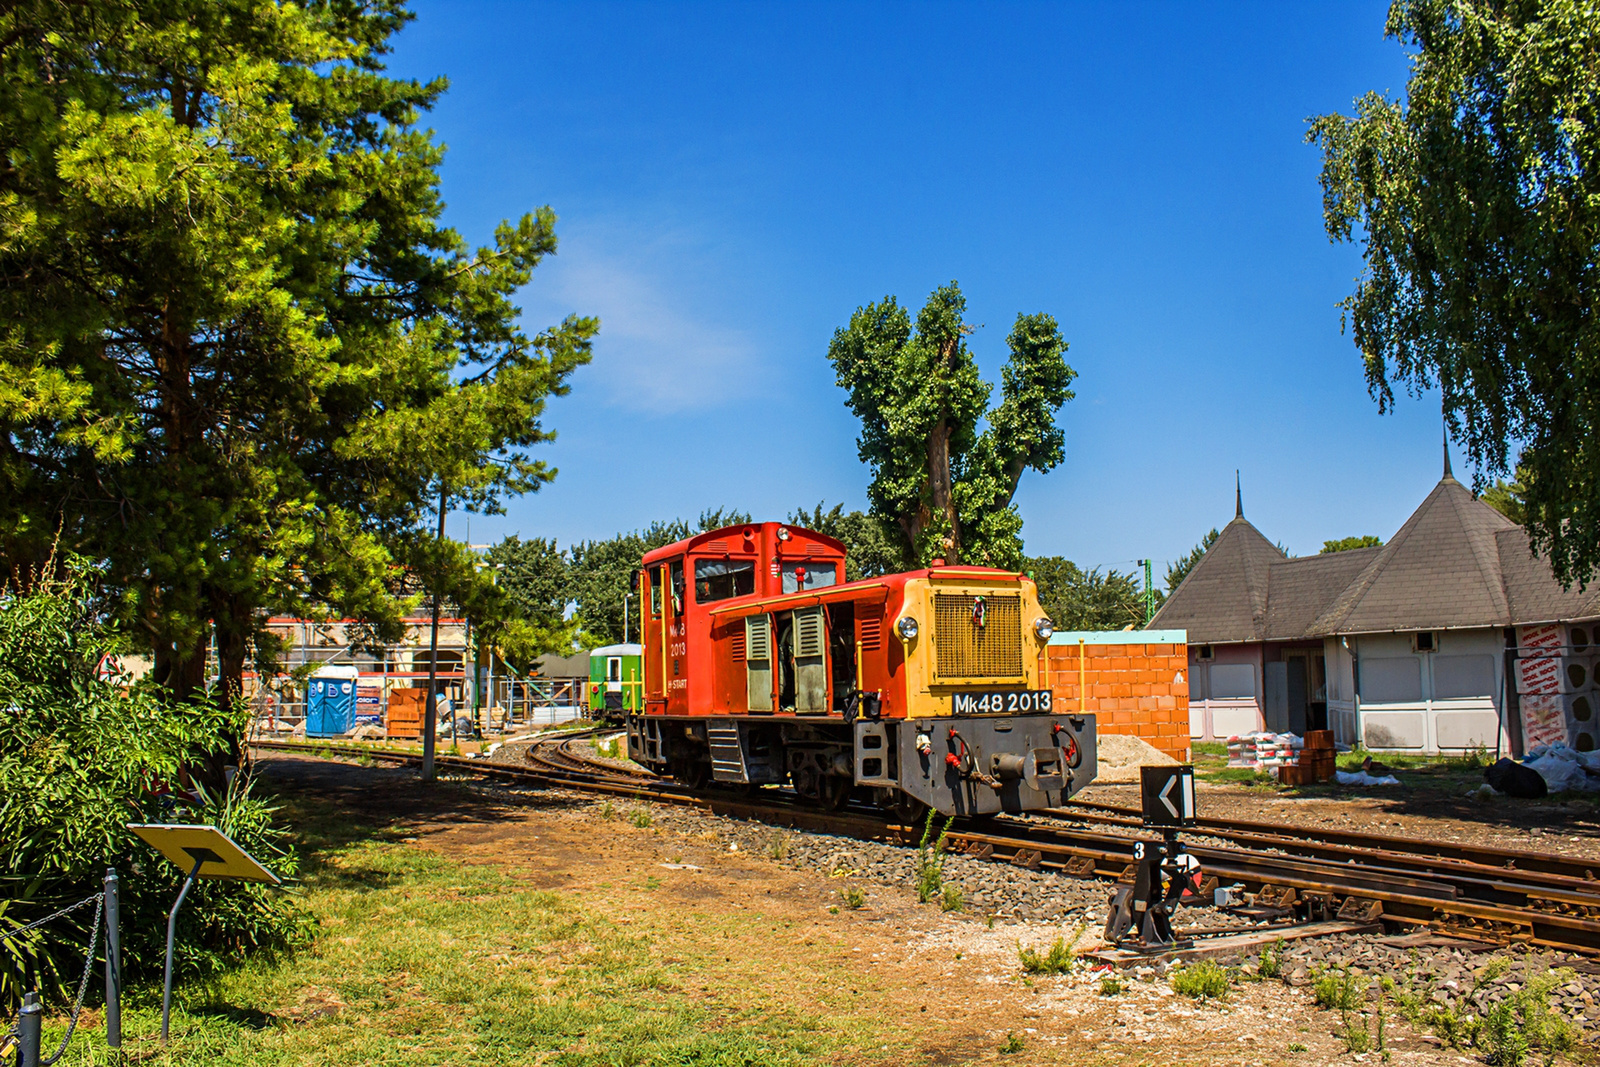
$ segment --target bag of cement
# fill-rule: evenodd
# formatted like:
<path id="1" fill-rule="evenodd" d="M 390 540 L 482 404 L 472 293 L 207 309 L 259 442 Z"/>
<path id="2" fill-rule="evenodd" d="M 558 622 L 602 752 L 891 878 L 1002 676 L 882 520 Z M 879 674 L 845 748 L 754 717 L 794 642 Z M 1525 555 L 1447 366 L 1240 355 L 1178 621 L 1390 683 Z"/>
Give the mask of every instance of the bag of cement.
<path id="1" fill-rule="evenodd" d="M 1485 779 L 1488 784 L 1500 792 L 1513 797 L 1532 799 L 1544 797 L 1549 790 L 1545 779 L 1538 772 L 1509 758 L 1503 757 L 1485 770 Z"/>

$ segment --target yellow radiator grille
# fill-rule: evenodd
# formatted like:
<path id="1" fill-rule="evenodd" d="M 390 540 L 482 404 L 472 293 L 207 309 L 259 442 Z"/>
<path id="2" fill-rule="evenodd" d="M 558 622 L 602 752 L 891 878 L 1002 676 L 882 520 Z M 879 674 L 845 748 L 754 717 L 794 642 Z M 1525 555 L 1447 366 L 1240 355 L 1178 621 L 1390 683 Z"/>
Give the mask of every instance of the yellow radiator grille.
<path id="1" fill-rule="evenodd" d="M 1016 596 L 984 595 L 980 612 L 977 595 L 935 593 L 933 638 L 936 652 L 936 672 L 940 679 L 967 678 L 1020 678 L 1023 674 L 1023 659 L 1020 598 Z"/>

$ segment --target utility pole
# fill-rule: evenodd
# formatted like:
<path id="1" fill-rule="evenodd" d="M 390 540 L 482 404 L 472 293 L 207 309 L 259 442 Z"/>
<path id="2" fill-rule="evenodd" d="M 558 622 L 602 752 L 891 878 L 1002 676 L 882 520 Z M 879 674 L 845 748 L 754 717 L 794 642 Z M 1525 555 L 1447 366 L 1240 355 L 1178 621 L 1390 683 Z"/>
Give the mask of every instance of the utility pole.
<path id="1" fill-rule="evenodd" d="M 1138 561 L 1144 568 L 1143 575 L 1144 625 L 1148 626 L 1155 612 L 1154 596 L 1152 572 L 1152 560 L 1148 559 Z"/>
<path id="2" fill-rule="evenodd" d="M 624 599 L 624 621 L 623 644 L 628 643 L 629 623 L 629 604 L 632 595 L 631 592 L 625 592 Z"/>
<path id="3" fill-rule="evenodd" d="M 422 779 L 428 782 L 435 780 L 435 738 L 437 718 L 437 661 L 440 608 L 439 591 L 434 587 L 432 594 L 428 687 L 425 699 L 425 713 L 423 729 L 423 746 Z M 436 540 L 441 545 L 444 538 L 447 497 L 445 486 L 441 478 Z"/>

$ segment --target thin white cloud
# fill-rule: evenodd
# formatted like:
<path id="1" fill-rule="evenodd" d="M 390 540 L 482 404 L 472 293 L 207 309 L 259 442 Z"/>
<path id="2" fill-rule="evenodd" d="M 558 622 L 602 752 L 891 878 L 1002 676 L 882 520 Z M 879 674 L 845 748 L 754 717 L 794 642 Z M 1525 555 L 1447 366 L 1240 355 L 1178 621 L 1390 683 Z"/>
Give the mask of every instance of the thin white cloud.
<path id="1" fill-rule="evenodd" d="M 536 271 L 533 289 L 543 296 L 534 302 L 553 311 L 557 307 L 599 316 L 602 326 L 595 345 L 595 367 L 604 371 L 588 377 L 588 386 L 602 390 L 612 404 L 628 410 L 658 414 L 681 414 L 715 408 L 744 397 L 759 376 L 757 347 L 745 331 L 720 323 L 695 292 L 699 275 L 689 243 L 669 236 L 633 246 L 627 256 L 611 255 L 597 235 L 575 228 L 564 233 L 559 254 Z M 532 323 L 538 321 L 536 309 L 529 308 Z"/>

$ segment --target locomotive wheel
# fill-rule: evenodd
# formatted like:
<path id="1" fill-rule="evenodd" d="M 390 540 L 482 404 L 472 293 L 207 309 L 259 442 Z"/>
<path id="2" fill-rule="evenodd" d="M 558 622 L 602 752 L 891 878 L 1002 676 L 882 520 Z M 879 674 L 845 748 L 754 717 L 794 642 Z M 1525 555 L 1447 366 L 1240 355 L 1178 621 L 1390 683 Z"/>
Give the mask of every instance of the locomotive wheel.
<path id="1" fill-rule="evenodd" d="M 826 810 L 837 811 L 842 810 L 848 802 L 854 785 L 849 779 L 828 775 L 819 779 L 820 794 L 817 799 Z"/>
<path id="2" fill-rule="evenodd" d="M 673 760 L 670 766 L 671 777 L 688 788 L 697 791 L 704 789 L 710 781 L 710 766 L 704 760 Z"/>
<path id="3" fill-rule="evenodd" d="M 888 807 L 894 816 L 907 826 L 918 826 L 925 820 L 930 809 L 929 805 L 905 792 L 897 790 L 894 800 Z"/>

